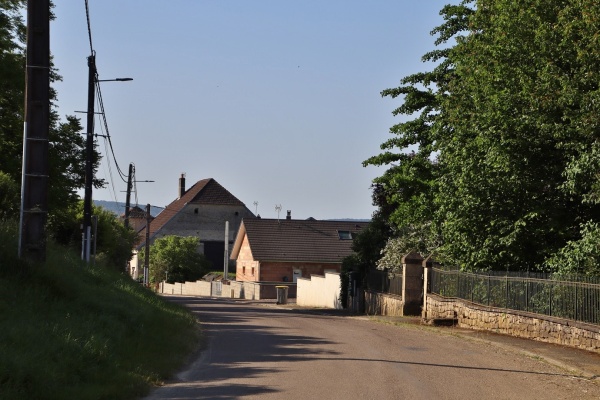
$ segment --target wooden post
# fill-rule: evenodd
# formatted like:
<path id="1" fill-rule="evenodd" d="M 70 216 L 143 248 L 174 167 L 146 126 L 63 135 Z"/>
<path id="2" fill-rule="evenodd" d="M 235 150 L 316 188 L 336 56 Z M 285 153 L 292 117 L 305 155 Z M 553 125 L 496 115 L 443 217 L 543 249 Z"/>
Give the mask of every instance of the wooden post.
<path id="1" fill-rule="evenodd" d="M 145 286 L 149 287 L 149 264 L 150 242 L 150 225 L 151 221 L 150 208 L 150 204 L 147 204 L 146 209 L 146 225 L 145 246 L 145 250 L 144 273 L 144 282 Z"/>

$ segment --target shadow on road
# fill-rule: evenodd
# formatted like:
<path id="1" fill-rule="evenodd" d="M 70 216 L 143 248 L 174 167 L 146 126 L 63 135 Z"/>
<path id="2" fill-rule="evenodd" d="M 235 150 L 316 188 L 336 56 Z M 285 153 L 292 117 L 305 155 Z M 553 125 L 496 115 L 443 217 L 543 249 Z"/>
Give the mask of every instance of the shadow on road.
<path id="1" fill-rule="evenodd" d="M 262 307 L 252 304 L 223 300 L 169 296 L 169 300 L 185 305 L 198 317 L 203 332 L 207 337 L 208 343 L 200 358 L 185 371 L 179 374 L 177 379 L 156 390 L 148 399 L 197 399 L 201 398 L 222 399 L 231 399 L 251 395 L 257 396 L 278 391 L 272 387 L 238 384 L 214 385 L 214 383 L 227 380 L 249 379 L 278 372 L 277 363 L 284 362 L 303 361 L 316 358 L 335 356 L 338 352 L 329 349 L 336 344 L 325 339 L 302 335 L 282 334 L 282 328 L 275 329 L 261 324 L 255 324 L 254 320 L 267 318 L 274 320 L 281 318 L 289 318 L 290 314 L 301 315 L 307 318 L 318 318 L 320 313 Z M 264 367 L 248 367 L 253 363 L 260 362 Z M 221 343 L 226 341 L 226 346 Z"/>
<path id="2" fill-rule="evenodd" d="M 232 399 L 250 395 L 255 396 L 277 393 L 276 385 L 258 386 L 251 382 L 244 384 L 244 380 L 260 377 L 274 376 L 284 365 L 279 363 L 317 360 L 325 361 L 383 363 L 424 367 L 424 374 L 431 368 L 444 368 L 462 370 L 477 370 L 495 373 L 502 372 L 517 374 L 575 377 L 575 375 L 511 369 L 487 368 L 486 367 L 371 358 L 349 358 L 334 350 L 338 343 L 323 338 L 286 333 L 285 323 L 278 324 L 277 319 L 290 317 L 322 319 L 324 314 L 330 311 L 290 309 L 283 309 L 245 302 L 238 302 L 219 299 L 168 296 L 170 300 L 177 303 L 184 304 L 196 314 L 208 339 L 208 345 L 199 359 L 185 371 L 178 375 L 178 379 L 155 391 L 148 399 Z M 427 351 L 413 346 L 405 350 L 414 351 Z M 272 320 L 271 327 L 264 324 L 265 317 Z M 333 315 L 342 317 L 350 314 L 340 312 Z M 261 367 L 255 367 L 256 363 L 260 363 Z"/>

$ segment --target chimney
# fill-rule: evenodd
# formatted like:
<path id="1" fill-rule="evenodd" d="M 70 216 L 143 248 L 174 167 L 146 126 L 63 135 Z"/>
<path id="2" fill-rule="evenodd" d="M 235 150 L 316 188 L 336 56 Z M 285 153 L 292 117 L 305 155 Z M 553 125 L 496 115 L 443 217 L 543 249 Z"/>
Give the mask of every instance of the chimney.
<path id="1" fill-rule="evenodd" d="M 287 213 L 286 220 L 291 220 L 291 210 L 287 210 Z"/>
<path id="2" fill-rule="evenodd" d="M 183 197 L 183 194 L 184 196 L 186 190 L 185 187 L 185 173 L 182 173 L 179 179 L 179 198 Z"/>

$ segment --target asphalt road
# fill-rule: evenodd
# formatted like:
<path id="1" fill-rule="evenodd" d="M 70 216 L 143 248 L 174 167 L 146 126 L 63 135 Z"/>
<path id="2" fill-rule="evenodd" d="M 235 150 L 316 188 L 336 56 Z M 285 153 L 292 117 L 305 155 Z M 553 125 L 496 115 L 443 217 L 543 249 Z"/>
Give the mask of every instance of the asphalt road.
<path id="1" fill-rule="evenodd" d="M 452 330 L 405 324 L 399 326 L 325 310 L 305 310 L 268 303 L 173 296 L 172 300 L 186 305 L 198 316 L 208 340 L 206 348 L 193 363 L 174 380 L 155 390 L 147 399 L 236 399 L 241 398 L 294 399 L 600 399 L 600 385 L 597 379 L 590 379 L 518 351 L 453 334 Z"/>

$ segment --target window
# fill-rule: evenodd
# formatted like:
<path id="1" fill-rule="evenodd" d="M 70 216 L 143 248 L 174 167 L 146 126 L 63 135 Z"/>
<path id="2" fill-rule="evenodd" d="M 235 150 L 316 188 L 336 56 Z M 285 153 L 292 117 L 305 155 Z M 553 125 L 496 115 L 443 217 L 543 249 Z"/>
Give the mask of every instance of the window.
<path id="1" fill-rule="evenodd" d="M 252 267 L 251 271 L 251 275 L 254 276 L 255 274 L 255 267 Z"/>
<path id="2" fill-rule="evenodd" d="M 242 272 L 244 276 L 246 273 L 245 269 L 247 268 L 244 266 L 242 268 Z"/>
<path id="3" fill-rule="evenodd" d="M 198 208 L 195 208 L 194 210 L 194 214 L 198 214 Z"/>
<path id="4" fill-rule="evenodd" d="M 338 235 L 340 240 L 352 240 L 353 238 L 353 234 L 349 231 L 338 231 Z"/>

